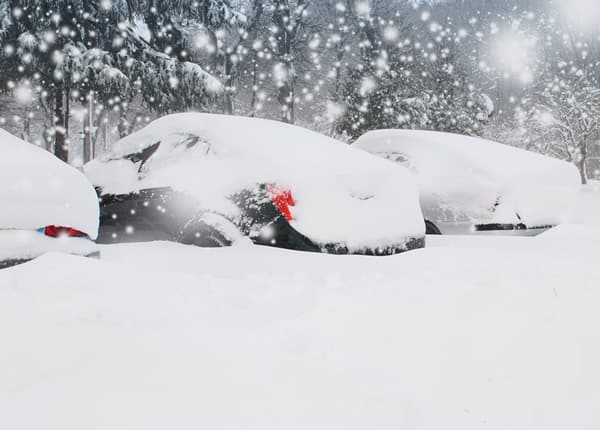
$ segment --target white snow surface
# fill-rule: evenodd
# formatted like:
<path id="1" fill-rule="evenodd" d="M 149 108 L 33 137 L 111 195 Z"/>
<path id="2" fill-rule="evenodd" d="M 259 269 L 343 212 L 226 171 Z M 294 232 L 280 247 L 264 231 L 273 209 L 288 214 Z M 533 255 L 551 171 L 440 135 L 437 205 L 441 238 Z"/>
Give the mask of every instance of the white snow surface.
<path id="1" fill-rule="evenodd" d="M 0 229 L 34 230 L 51 225 L 74 228 L 87 234 L 93 239 L 97 238 L 99 218 L 99 211 L 97 195 L 89 182 L 83 174 L 59 160 L 47 151 L 26 142 L 0 129 Z"/>
<path id="2" fill-rule="evenodd" d="M 575 207 L 576 207 L 571 219 L 569 220 L 571 223 L 586 224 L 600 224 L 600 182 L 592 181 L 591 183 L 583 187 L 582 192 L 578 193 Z"/>
<path id="3" fill-rule="evenodd" d="M 135 244 L 102 247 L 103 261 L 51 254 L 22 266 L 0 272 L 0 429 L 61 429 L 248 429 L 493 429 L 596 430 L 600 424 L 600 352 L 598 311 L 600 276 L 595 269 L 600 229 L 585 225 L 568 225 L 536 238 L 433 237 L 429 248 L 392 257 L 378 258 L 305 254 L 253 246 L 211 250 L 166 243 Z"/>
<path id="4" fill-rule="evenodd" d="M 322 243 L 343 243 L 352 249 L 402 243 L 408 238 L 424 235 L 424 228 L 416 182 L 408 170 L 323 135 L 298 127 L 268 120 L 208 114 L 188 113 L 164 117 L 117 143 L 115 151 L 106 160 L 93 162 L 85 166 L 85 172 L 93 183 L 108 193 L 121 194 L 148 188 L 168 186 L 191 195 L 198 200 L 200 205 L 227 214 L 234 214 L 236 210 L 226 197 L 244 188 L 271 183 L 291 190 L 297 205 L 291 209 L 295 220 L 291 225 L 314 241 Z M 125 155 L 136 153 L 157 142 L 161 142 L 157 152 L 143 165 L 138 176 L 139 165 L 120 159 Z M 190 148 L 186 145 L 195 137 L 200 137 L 201 142 Z"/>
<path id="5" fill-rule="evenodd" d="M 353 146 L 385 158 L 394 159 L 400 157 L 407 160 L 400 162 L 415 173 L 419 182 L 422 206 L 426 216 L 434 220 L 451 221 L 469 221 L 473 223 L 515 223 L 522 222 L 530 226 L 556 225 L 569 219 L 581 181 L 576 167 L 569 163 L 520 149 L 482 139 L 447 133 L 407 130 L 380 130 L 364 134 Z M 495 212 L 491 211 L 497 198 L 500 203 Z M 516 212 L 522 218 L 517 221 Z"/>

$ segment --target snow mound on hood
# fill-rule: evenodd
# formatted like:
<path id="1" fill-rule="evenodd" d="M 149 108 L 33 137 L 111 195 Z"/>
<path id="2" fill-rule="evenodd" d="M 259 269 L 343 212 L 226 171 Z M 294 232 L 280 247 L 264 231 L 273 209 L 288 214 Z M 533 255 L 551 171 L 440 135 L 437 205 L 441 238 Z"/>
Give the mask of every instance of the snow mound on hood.
<path id="1" fill-rule="evenodd" d="M 98 200 L 94 189 L 82 173 L 62 162 L 48 152 L 24 141 L 0 129 L 0 200 L 2 207 L 0 211 L 0 229 L 10 229 L 33 230 L 50 225 L 71 227 L 87 234 L 93 239 L 97 238 L 99 218 Z"/>
<path id="2" fill-rule="evenodd" d="M 368 133 L 357 140 L 353 146 L 383 157 L 398 161 L 410 168 L 417 176 L 422 196 L 422 203 L 426 213 L 432 206 L 441 204 L 465 215 L 475 222 L 516 222 L 515 213 L 519 213 L 520 219 L 530 225 L 556 224 L 567 216 L 566 210 L 571 207 L 582 181 L 575 166 L 566 162 L 506 145 L 483 139 L 447 133 L 409 130 L 380 130 Z M 501 203 L 495 212 L 490 211 L 497 197 Z"/>
<path id="3" fill-rule="evenodd" d="M 193 195 L 203 206 L 225 212 L 234 210 L 226 197 L 244 188 L 256 185 L 272 183 L 292 190 L 296 205 L 292 210 L 295 220 L 293 226 L 312 239 L 322 243 L 341 242 L 352 248 L 402 242 L 407 238 L 423 235 L 424 229 L 415 180 L 407 170 L 328 137 L 302 128 L 274 121 L 221 115 L 187 113 L 165 117 L 117 143 L 111 161 L 91 163 L 84 168 L 88 177 L 108 193 L 126 193 L 140 189 L 167 186 Z M 153 155 L 142 165 L 138 162 L 123 166 L 123 157 L 145 150 L 160 142 Z M 139 169 L 139 180 L 131 180 Z M 116 177 L 124 178 L 122 182 L 114 181 Z"/>

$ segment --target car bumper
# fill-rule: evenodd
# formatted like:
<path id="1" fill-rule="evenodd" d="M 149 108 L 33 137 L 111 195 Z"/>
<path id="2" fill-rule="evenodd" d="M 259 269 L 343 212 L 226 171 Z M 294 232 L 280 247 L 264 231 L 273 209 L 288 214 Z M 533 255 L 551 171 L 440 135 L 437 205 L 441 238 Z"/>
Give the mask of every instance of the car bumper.
<path id="1" fill-rule="evenodd" d="M 100 258 L 100 252 L 96 244 L 91 240 L 84 238 L 50 238 L 36 231 L 12 230 L 0 230 L 0 269 L 2 269 L 25 263 L 45 254 L 55 252 L 68 254 L 85 257 L 96 258 Z"/>
<path id="2" fill-rule="evenodd" d="M 530 227 L 524 224 L 513 224 L 507 223 L 503 224 L 497 223 L 479 224 L 475 224 L 467 222 L 434 222 L 439 229 L 443 235 L 489 235 L 512 236 L 536 236 L 554 227 L 555 226 L 540 226 Z"/>
<path id="3" fill-rule="evenodd" d="M 506 235 L 523 236 L 536 236 L 554 227 L 555 226 L 543 226 L 529 227 L 524 224 L 484 224 L 474 226 L 475 233 L 486 234 Z"/>
<path id="4" fill-rule="evenodd" d="M 412 237 L 401 243 L 390 245 L 384 245 L 377 247 L 368 247 L 352 249 L 349 248 L 343 244 L 328 244 L 321 247 L 321 252 L 336 255 L 353 255 L 376 256 L 389 256 L 403 253 L 408 251 L 425 248 L 426 242 L 425 236 L 419 237 Z"/>
<path id="5" fill-rule="evenodd" d="M 395 243 L 383 243 L 377 246 L 355 247 L 350 247 L 343 243 L 319 243 L 302 234 L 292 227 L 283 217 L 279 217 L 276 221 L 271 224 L 264 230 L 258 234 L 254 235 L 250 235 L 251 240 L 257 245 L 276 247 L 292 250 L 340 255 L 390 256 L 425 247 L 425 236 L 409 237 Z"/>

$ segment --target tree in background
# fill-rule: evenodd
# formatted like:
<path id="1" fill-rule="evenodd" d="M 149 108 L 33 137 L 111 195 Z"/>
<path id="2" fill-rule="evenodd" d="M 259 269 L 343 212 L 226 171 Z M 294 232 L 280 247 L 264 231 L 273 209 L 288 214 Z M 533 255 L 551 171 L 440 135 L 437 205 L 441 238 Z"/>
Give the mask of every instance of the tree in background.
<path id="1" fill-rule="evenodd" d="M 274 57 L 273 75 L 277 88 L 277 100 L 281 108 L 281 121 L 295 123 L 295 118 L 296 85 L 298 73 L 297 66 L 301 56 L 308 43 L 310 36 L 308 32 L 304 31 L 309 13 L 310 0 L 270 0 L 270 14 L 272 23 L 268 40 L 268 45 Z"/>
<path id="2" fill-rule="evenodd" d="M 574 142 L 561 151 L 561 144 L 541 119 L 554 118 L 557 123 L 567 121 L 571 99 L 578 106 L 589 106 L 582 96 L 594 94 L 600 74 L 600 34 L 594 8 L 585 11 L 571 8 L 566 0 L 505 0 L 497 2 L 477 0 L 416 1 L 389 0 L 0 0 L 0 125 L 76 163 L 93 157 L 93 147 L 105 148 L 157 116 L 180 111 L 222 112 L 278 119 L 350 139 L 372 129 L 388 127 L 416 128 L 476 134 L 574 161 L 586 158 L 584 175 L 595 176 L 594 157 L 600 155 L 595 144 L 573 153 Z M 561 91 L 548 91 L 557 81 Z"/>
<path id="3" fill-rule="evenodd" d="M 386 128 L 422 129 L 455 132 L 472 135 L 478 134 L 494 110 L 493 102 L 471 84 L 456 63 L 456 51 L 460 37 L 453 29 L 428 20 L 427 16 L 418 16 L 409 7 L 392 9 L 388 8 L 381 10 L 357 10 L 362 39 L 360 45 L 362 55 L 359 64 L 350 70 L 344 83 L 339 103 L 345 106 L 344 112 L 337 122 L 337 132 L 356 138 L 370 130 Z M 408 27 L 414 38 L 407 39 L 401 36 Z"/>
<path id="4" fill-rule="evenodd" d="M 589 175 L 588 164 L 600 141 L 600 87 L 595 79 L 575 70 L 565 70 L 564 74 L 551 78 L 541 86 L 540 91 L 532 101 L 529 109 L 523 112 L 521 120 L 526 144 L 530 149 L 572 162 L 579 168 L 583 184 L 588 182 Z"/>
<path id="5" fill-rule="evenodd" d="M 77 85 L 80 78 L 77 68 L 77 60 L 82 51 L 92 46 L 96 23 L 90 14 L 94 11 L 90 2 L 44 1 L 21 1 L 5 0 L 0 8 L 5 11 L 2 23 L 3 43 L 2 69 L 10 79 L 6 84 L 9 88 L 19 88 L 23 86 L 32 87 L 43 105 L 53 112 L 52 127 L 47 134 L 54 136 L 54 153 L 61 159 L 68 161 L 68 138 L 70 106 L 70 94 L 73 85 Z"/>
<path id="6" fill-rule="evenodd" d="M 105 120 L 109 111 L 118 112 L 118 128 L 121 136 L 129 132 L 126 111 L 137 96 L 140 103 L 160 114 L 190 109 L 209 110 L 218 102 L 222 89 L 221 84 L 197 64 L 183 60 L 185 52 L 170 55 L 169 48 L 151 33 L 147 41 L 140 27 L 140 22 L 130 18 L 141 5 L 132 1 L 92 0 L 0 0 L 0 31 L 2 47 L 0 61 L 3 76 L 11 76 L 3 84 L 5 89 L 12 90 L 15 94 L 24 93 L 23 87 L 31 89 L 30 96 L 38 99 L 39 103 L 51 118 L 44 134 L 52 137 L 54 154 L 65 161 L 69 160 L 70 128 L 74 102 L 88 111 L 100 112 L 99 119 Z M 99 128 L 90 123 L 85 129 L 87 145 L 92 139 L 88 135 Z M 209 20 L 215 19 L 216 11 L 210 8 L 206 12 Z M 162 29 L 155 29 L 156 34 L 161 34 Z M 165 7 L 167 2 L 156 2 Z M 165 28 L 171 28 L 170 24 L 164 24 Z"/>

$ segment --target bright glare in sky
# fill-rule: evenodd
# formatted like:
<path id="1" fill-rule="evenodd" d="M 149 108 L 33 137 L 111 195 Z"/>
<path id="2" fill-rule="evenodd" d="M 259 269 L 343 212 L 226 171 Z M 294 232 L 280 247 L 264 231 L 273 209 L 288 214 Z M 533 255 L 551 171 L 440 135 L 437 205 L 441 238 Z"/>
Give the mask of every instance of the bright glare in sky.
<path id="1" fill-rule="evenodd" d="M 558 0 L 561 10 L 561 15 L 567 20 L 569 25 L 573 26 L 582 31 L 591 31 L 600 30 L 600 0 Z"/>
<path id="2" fill-rule="evenodd" d="M 507 29 L 494 36 L 493 41 L 491 45 L 489 54 L 497 69 L 503 72 L 507 78 L 517 79 L 524 84 L 530 83 L 533 79 L 533 74 L 532 70 L 535 64 L 536 56 L 536 42 L 535 38 L 528 34 L 510 29 Z"/>

